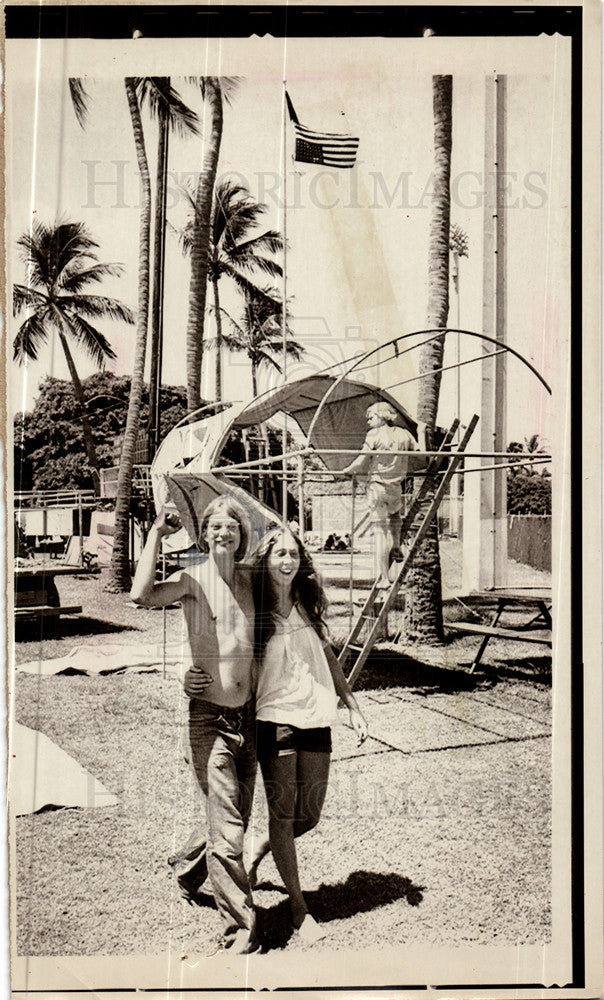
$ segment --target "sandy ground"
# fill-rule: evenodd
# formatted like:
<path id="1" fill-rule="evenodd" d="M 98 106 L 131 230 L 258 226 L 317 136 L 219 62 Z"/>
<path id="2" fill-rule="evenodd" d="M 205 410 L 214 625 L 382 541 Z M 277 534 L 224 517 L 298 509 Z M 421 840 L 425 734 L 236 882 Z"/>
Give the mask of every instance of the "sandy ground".
<path id="1" fill-rule="evenodd" d="M 361 676 L 357 695 L 370 724 L 370 738 L 360 751 L 346 725 L 336 727 L 330 786 L 320 826 L 299 841 L 300 870 L 309 905 L 318 920 L 327 924 L 328 936 L 312 949 L 366 948 L 377 942 L 529 944 L 550 940 L 551 663 L 541 647 L 499 642 L 489 645 L 483 668 L 470 676 L 468 669 L 477 644 L 476 637 L 463 637 L 433 650 L 383 646 L 372 656 Z M 183 954 L 214 950 L 221 926 L 210 895 L 196 908 L 181 900 L 165 859 L 187 836 L 199 802 L 186 760 L 186 700 L 176 678 L 129 671 L 120 675 L 39 677 L 16 673 L 15 710 L 17 720 L 46 734 L 119 797 L 117 807 L 50 810 L 15 820 L 18 929 L 18 953 L 32 955 Z M 83 616 L 60 620 L 54 639 L 41 639 L 31 626 L 22 628 L 15 646 L 15 662 L 59 656 L 78 645 L 160 643 L 181 634 L 180 610 L 150 611 L 133 607 L 125 597 L 104 594 L 101 577 L 63 577 L 58 583 L 63 603 L 83 603 Z M 285 893 L 270 857 L 263 864 L 255 897 L 265 949 L 303 950 L 307 947 L 293 935 Z M 264 795 L 259 781 L 250 838 L 266 827 Z M 347 593 L 338 584 L 330 590 L 333 600 Z"/>

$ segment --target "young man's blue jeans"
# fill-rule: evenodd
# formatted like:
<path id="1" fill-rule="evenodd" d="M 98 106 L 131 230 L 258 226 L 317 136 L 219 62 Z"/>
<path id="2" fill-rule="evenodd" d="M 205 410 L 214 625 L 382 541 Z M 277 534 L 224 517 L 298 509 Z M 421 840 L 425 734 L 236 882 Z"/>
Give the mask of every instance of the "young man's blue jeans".
<path id="1" fill-rule="evenodd" d="M 254 745 L 254 715 L 252 702 L 237 708 L 225 707 L 199 699 L 191 699 L 189 711 L 189 733 L 193 766 L 205 800 L 207 828 L 204 834 L 194 832 L 178 861 L 186 859 L 193 862 L 185 871 L 188 881 L 197 888 L 209 876 L 216 903 L 224 923 L 225 946 L 238 953 L 248 953 L 257 949 L 254 908 L 249 882 L 243 863 L 243 842 L 252 807 L 256 770 L 256 759 Z"/>

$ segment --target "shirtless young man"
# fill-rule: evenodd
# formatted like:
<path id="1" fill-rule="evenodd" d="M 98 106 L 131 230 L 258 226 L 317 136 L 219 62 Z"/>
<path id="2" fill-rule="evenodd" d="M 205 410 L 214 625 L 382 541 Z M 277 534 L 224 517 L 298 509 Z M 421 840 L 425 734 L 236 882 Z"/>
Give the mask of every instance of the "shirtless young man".
<path id="1" fill-rule="evenodd" d="M 161 539 L 181 527 L 176 516 L 162 511 L 152 527 L 134 577 L 131 598 L 144 607 L 161 607 L 180 600 L 185 620 L 192 666 L 184 676 L 184 692 L 190 697 L 189 730 L 193 766 L 205 800 L 207 828 L 204 834 L 193 833 L 182 859 L 193 863 L 179 875 L 179 884 L 192 901 L 208 874 L 216 902 L 224 923 L 225 946 L 233 953 L 243 954 L 258 950 L 252 894 L 243 862 L 243 839 L 251 811 L 256 771 L 253 731 L 254 717 L 251 698 L 254 618 L 254 609 L 249 572 L 237 563 L 246 551 L 248 540 L 243 511 L 228 497 L 218 497 L 206 507 L 200 529 L 200 540 L 208 550 L 208 558 L 203 564 L 178 571 L 161 584 L 154 581 Z"/>

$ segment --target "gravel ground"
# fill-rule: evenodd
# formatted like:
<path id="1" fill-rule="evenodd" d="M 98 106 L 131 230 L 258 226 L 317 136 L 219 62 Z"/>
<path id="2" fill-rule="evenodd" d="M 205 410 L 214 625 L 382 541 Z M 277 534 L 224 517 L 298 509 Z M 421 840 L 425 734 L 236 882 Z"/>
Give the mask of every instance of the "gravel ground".
<path id="1" fill-rule="evenodd" d="M 398 750 L 389 732 L 391 717 L 421 712 L 447 724 L 450 714 L 424 708 L 424 695 L 387 689 L 359 694 L 373 737 L 359 756 L 347 728 L 336 728 L 330 787 L 320 827 L 300 841 L 299 860 L 309 904 L 318 919 L 329 923 L 328 939 L 315 947 L 340 948 L 368 945 L 365 913 L 372 911 L 371 936 L 374 941 L 529 944 L 549 940 L 550 741 L 548 731 L 549 690 L 523 682 L 505 682 L 465 693 L 466 703 L 487 696 L 498 706 L 515 699 L 516 708 L 498 709 L 514 718 L 530 717 L 542 735 L 509 740 L 503 733 L 475 731 L 473 746 L 462 733 L 456 747 Z M 19 721 L 48 735 L 120 798 L 118 808 L 58 809 L 17 819 L 18 951 L 29 955 L 161 953 L 176 948 L 182 954 L 214 947 L 219 931 L 219 919 L 209 896 L 201 908 L 188 907 L 179 897 L 165 859 L 186 837 L 194 818 L 197 796 L 184 756 L 184 700 L 178 682 L 151 673 L 101 677 L 19 677 L 15 708 Z M 271 858 L 264 862 L 256 896 L 266 948 L 304 948 L 291 934 L 287 903 Z M 265 829 L 265 800 L 260 785 L 251 836 Z M 431 744 L 452 739 L 436 728 Z M 440 693 L 441 700 L 460 696 Z"/>
<path id="2" fill-rule="evenodd" d="M 376 942 L 433 942 L 441 945 L 542 943 L 550 940 L 551 663 L 532 646 L 495 642 L 488 647 L 484 671 L 468 674 L 477 639 L 465 636 L 433 650 L 385 646 L 366 664 L 357 694 L 369 719 L 371 736 L 360 753 L 347 727 L 335 728 L 331 782 L 320 826 L 299 842 L 300 871 L 311 910 L 328 926 L 328 937 L 312 949 L 364 948 Z M 165 859 L 187 836 L 197 808 L 196 791 L 186 762 L 185 701 L 178 681 L 160 673 L 129 673 L 96 677 L 15 675 L 15 719 L 46 734 L 119 797 L 118 807 L 50 810 L 15 820 L 19 955 L 90 955 L 213 952 L 219 933 L 219 918 L 209 895 L 200 907 L 189 907 L 179 896 Z M 52 640 L 22 632 L 15 646 L 15 662 L 58 656 L 79 644 L 162 642 L 164 614 L 134 607 L 122 596 L 103 594 L 101 577 L 61 578 L 59 588 L 64 604 L 76 600 L 85 607 L 81 618 L 62 619 Z M 255 897 L 265 949 L 303 950 L 307 947 L 292 935 L 287 898 L 270 857 L 263 864 Z M 265 801 L 259 782 L 250 836 L 265 829 Z M 165 613 L 168 640 L 180 634 L 181 612 L 176 608 Z"/>

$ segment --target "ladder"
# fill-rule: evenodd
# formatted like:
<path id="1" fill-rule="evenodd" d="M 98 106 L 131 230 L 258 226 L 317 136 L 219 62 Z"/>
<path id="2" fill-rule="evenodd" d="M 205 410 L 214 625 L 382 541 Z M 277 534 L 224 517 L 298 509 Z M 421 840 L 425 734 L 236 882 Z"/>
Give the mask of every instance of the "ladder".
<path id="1" fill-rule="evenodd" d="M 380 637 L 384 623 L 413 560 L 416 551 L 436 514 L 448 485 L 459 465 L 479 418 L 475 413 L 470 421 L 456 451 L 444 453 L 444 448 L 449 445 L 460 422 L 454 421 L 440 447 L 439 454 L 433 457 L 427 467 L 425 476 L 414 496 L 401 528 L 401 540 L 413 532 L 403 559 L 399 565 L 389 590 L 384 593 L 384 600 L 377 615 L 372 614 L 378 593 L 382 595 L 375 582 L 337 660 L 344 671 L 352 651 L 358 651 L 358 656 L 348 679 L 350 686 L 354 685 L 375 643 Z M 416 519 L 431 487 L 433 478 L 438 472 L 445 460 L 449 460 L 449 465 L 430 501 L 426 511 L 417 524 Z M 359 641 L 363 629 L 367 623 L 371 623 L 367 636 L 361 645 Z"/>

